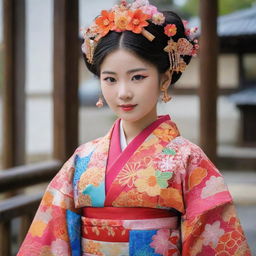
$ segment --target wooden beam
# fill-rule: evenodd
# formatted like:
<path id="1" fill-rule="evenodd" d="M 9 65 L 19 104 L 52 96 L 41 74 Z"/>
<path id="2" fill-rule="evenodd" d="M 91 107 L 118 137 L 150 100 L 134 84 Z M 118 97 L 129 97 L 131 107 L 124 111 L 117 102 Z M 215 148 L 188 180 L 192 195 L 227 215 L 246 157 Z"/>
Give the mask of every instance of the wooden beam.
<path id="1" fill-rule="evenodd" d="M 212 161 L 216 161 L 217 141 L 217 92 L 218 88 L 217 83 L 217 65 L 218 49 L 217 26 L 218 4 L 218 0 L 200 0 L 201 33 L 200 40 L 200 136 L 200 143 L 202 148 Z"/>
<path id="2" fill-rule="evenodd" d="M 2 202 L 0 202 L 0 218 L 1 222 L 6 222 L 10 221 L 15 218 L 24 215 L 28 215 L 35 214 L 36 211 L 38 207 L 44 193 L 36 193 L 38 194 L 30 195 L 21 195 L 13 197 L 9 199 L 7 199 Z"/>
<path id="3" fill-rule="evenodd" d="M 220 42 L 220 52 L 223 53 L 229 53 L 233 54 L 238 53 L 247 54 L 256 53 L 256 47 L 255 49 L 256 41 L 256 36 L 254 35 L 239 35 L 237 36 L 229 36 L 221 37 L 219 38 Z"/>
<path id="4" fill-rule="evenodd" d="M 0 248 L 1 255 L 11 255 L 11 245 L 12 245 L 10 224 L 13 219 L 18 217 L 22 217 L 21 220 L 19 232 L 19 244 L 21 244 L 28 230 L 35 213 L 39 205 L 41 200 L 44 193 L 37 193 L 39 194 L 27 195 L 21 195 L 15 196 L 9 199 L 7 199 L 0 203 L 0 230 L 2 235 L 1 239 Z"/>
<path id="5" fill-rule="evenodd" d="M 78 0 L 55 0 L 54 3 L 54 158 L 64 161 L 70 156 L 71 156 L 78 144 L 78 63 L 80 46 L 79 48 L 78 25 Z"/>
<path id="6" fill-rule="evenodd" d="M 8 168 L 19 165 L 24 164 L 25 160 L 25 54 L 25 0 L 4 0 L 3 3 L 4 29 L 4 77 L 3 100 L 3 158 L 3 168 Z"/>
<path id="7" fill-rule="evenodd" d="M 27 186 L 39 184 L 51 180 L 60 168 L 62 164 L 60 161 L 52 160 L 52 161 L 21 166 L 12 168 L 5 172 L 0 173 L 0 193 L 6 192 L 12 190 L 20 188 L 23 188 Z"/>

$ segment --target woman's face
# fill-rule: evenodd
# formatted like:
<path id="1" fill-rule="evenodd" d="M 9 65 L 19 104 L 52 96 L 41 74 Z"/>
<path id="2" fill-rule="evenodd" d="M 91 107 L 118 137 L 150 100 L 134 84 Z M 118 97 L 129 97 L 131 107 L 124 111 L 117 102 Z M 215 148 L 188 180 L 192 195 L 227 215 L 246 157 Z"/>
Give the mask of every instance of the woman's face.
<path id="1" fill-rule="evenodd" d="M 101 66 L 100 73 L 100 79 L 102 92 L 105 99 L 109 106 L 116 114 L 120 118 L 126 121 L 131 122 L 144 121 L 142 120 L 152 121 L 157 118 L 156 105 L 159 97 L 160 87 L 160 76 L 157 69 L 151 64 L 138 57 L 127 50 L 119 49 L 109 54 L 104 60 Z"/>

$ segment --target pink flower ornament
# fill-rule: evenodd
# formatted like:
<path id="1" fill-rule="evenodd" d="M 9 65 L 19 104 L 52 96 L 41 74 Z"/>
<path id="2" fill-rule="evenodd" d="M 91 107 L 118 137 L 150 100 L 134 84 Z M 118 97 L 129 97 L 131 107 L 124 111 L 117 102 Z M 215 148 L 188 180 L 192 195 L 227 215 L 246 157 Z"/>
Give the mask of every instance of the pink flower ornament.
<path id="1" fill-rule="evenodd" d="M 147 0 L 137 0 L 133 2 L 131 6 L 131 9 L 138 9 L 143 6 L 149 5 L 149 1 Z"/>
<path id="2" fill-rule="evenodd" d="M 142 6 L 140 9 L 145 13 L 151 17 L 155 14 L 158 13 L 157 7 L 156 7 L 152 5 L 144 5 L 146 6 Z"/>
<path id="3" fill-rule="evenodd" d="M 158 12 L 154 14 L 153 14 L 152 18 L 152 22 L 156 25 L 162 25 L 165 21 L 165 16 L 162 14 L 164 13 Z"/>

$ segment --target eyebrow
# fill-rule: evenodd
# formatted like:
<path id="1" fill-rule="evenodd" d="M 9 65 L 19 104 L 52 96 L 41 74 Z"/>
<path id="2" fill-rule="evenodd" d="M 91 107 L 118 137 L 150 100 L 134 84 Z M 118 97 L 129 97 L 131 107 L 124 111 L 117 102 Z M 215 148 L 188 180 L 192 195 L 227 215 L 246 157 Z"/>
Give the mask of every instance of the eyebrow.
<path id="1" fill-rule="evenodd" d="M 127 71 L 127 74 L 136 73 L 134 72 L 143 71 L 147 71 L 147 69 L 145 68 L 138 68 L 134 69 Z M 114 75 L 117 73 L 110 71 L 103 71 L 102 74 L 110 74 Z"/>

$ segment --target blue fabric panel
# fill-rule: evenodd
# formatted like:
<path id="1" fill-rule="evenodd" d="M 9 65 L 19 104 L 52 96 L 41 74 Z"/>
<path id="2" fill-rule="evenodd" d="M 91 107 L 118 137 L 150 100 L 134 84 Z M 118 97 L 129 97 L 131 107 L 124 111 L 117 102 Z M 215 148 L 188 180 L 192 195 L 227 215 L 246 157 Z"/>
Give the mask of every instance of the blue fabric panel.
<path id="1" fill-rule="evenodd" d="M 71 253 L 72 256 L 78 256 L 82 255 L 81 244 L 81 216 L 69 210 L 67 210 L 66 215 L 67 226 L 69 238 L 70 239 Z"/>
<path id="2" fill-rule="evenodd" d="M 77 155 L 76 154 L 75 161 L 75 169 L 73 181 L 73 186 L 75 187 L 77 183 L 80 179 L 81 175 L 86 171 L 88 164 L 93 153 L 92 151 L 88 156 L 82 157 L 81 158 Z"/>
<path id="3" fill-rule="evenodd" d="M 83 194 L 88 195 L 90 196 L 93 208 L 94 207 L 104 207 L 105 197 L 105 182 L 103 182 L 98 185 L 100 186 L 95 186 L 91 184 L 88 185 L 83 192 Z"/>
<path id="4" fill-rule="evenodd" d="M 157 232 L 157 230 L 132 230 L 128 232 L 130 232 L 129 243 L 129 256 L 162 256 L 159 254 L 154 253 L 154 249 L 150 247 L 150 243 L 152 242 L 152 236 L 156 234 Z"/>

